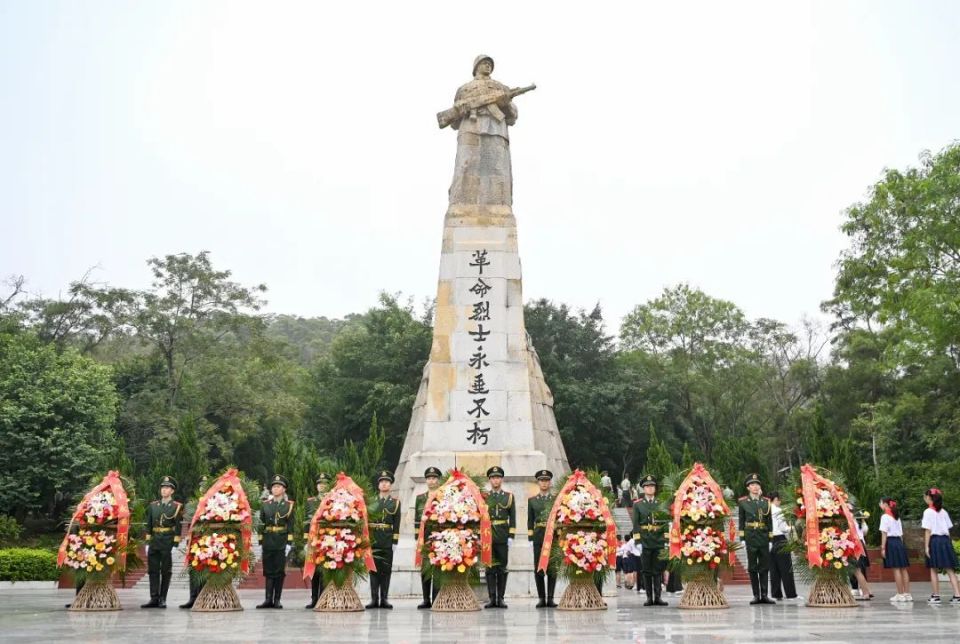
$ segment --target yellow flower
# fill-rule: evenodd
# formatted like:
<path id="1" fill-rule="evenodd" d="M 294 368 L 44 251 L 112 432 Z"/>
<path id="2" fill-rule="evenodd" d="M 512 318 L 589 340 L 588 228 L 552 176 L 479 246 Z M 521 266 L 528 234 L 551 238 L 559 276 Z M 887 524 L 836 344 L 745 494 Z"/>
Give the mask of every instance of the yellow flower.
<path id="1" fill-rule="evenodd" d="M 834 558 L 832 552 L 828 552 L 830 553 L 826 553 L 826 558 L 827 560 L 831 560 Z"/>
<path id="2" fill-rule="evenodd" d="M 227 565 L 225 562 L 221 562 L 220 567 L 222 568 L 220 569 L 225 569 Z"/>
<path id="3" fill-rule="evenodd" d="M 463 573 L 466 571 L 466 567 L 462 564 L 458 565 L 457 569 L 459 573 Z"/>
<path id="4" fill-rule="evenodd" d="M 719 556 L 715 556 L 714 558 L 714 562 L 716 563 L 720 563 L 721 559 Z"/>
<path id="5" fill-rule="evenodd" d="M 835 561 L 834 564 L 833 564 L 836 569 L 839 569 L 843 567 L 841 562 L 839 561 Z"/>
<path id="6" fill-rule="evenodd" d="M 692 558 L 688 558 L 687 560 L 687 564 L 690 565 L 694 564 L 693 563 L 693 559 Z"/>
<path id="7" fill-rule="evenodd" d="M 113 565 L 115 562 L 114 556 L 113 558 L 112 556 L 107 558 L 106 563 L 109 565 Z"/>
<path id="8" fill-rule="evenodd" d="M 102 571 L 104 567 L 103 565 L 98 563 L 96 566 L 96 570 L 98 571 Z"/>
<path id="9" fill-rule="evenodd" d="M 92 567 L 88 565 L 86 568 L 87 572 L 92 572 L 93 570 L 93 568 Z"/>

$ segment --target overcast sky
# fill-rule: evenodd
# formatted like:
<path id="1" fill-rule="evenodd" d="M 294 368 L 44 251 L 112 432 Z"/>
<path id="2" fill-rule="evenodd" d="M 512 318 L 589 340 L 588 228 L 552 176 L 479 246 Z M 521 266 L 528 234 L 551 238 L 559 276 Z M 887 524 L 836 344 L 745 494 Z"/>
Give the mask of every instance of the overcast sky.
<path id="1" fill-rule="evenodd" d="M 149 283 L 145 260 L 152 255 L 210 250 L 216 267 L 230 269 L 242 284 L 267 283 L 270 312 L 338 316 L 370 308 L 380 290 L 402 291 L 421 300 L 435 295 L 444 215 L 456 144 L 454 131 L 437 129 L 435 113 L 449 106 L 456 87 L 469 80 L 473 56 L 484 52 L 496 58 L 494 77 L 511 86 L 536 82 L 539 90 L 517 99 L 520 116 L 511 138 L 525 299 L 545 297 L 587 309 L 599 300 L 613 331 L 631 308 L 683 280 L 739 305 L 749 314 L 796 322 L 831 295 L 835 261 L 846 242 L 839 230 L 843 208 L 862 198 L 884 168 L 914 165 L 923 149 L 939 150 L 960 135 L 960 4 L 953 2 L 575 2 L 416 2 L 57 2 L 0 0 L 0 276 L 24 274 L 32 291 L 52 297 L 94 264 L 96 280 L 136 288 Z"/>

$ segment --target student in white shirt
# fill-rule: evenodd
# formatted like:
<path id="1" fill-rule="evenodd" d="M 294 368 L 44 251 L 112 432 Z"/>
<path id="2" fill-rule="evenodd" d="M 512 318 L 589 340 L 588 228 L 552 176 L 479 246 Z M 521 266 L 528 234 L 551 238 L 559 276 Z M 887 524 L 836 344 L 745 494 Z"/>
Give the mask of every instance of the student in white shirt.
<path id="1" fill-rule="evenodd" d="M 891 602 L 912 602 L 908 569 L 909 561 L 908 553 L 902 539 L 903 529 L 896 501 L 889 497 L 883 497 L 879 504 L 883 513 L 881 517 L 879 529 L 881 533 L 881 552 L 884 568 L 892 569 L 897 589 L 897 594 L 891 598 Z"/>
<path id="2" fill-rule="evenodd" d="M 864 513 L 859 522 L 855 523 L 856 535 L 863 548 L 863 553 L 857 561 L 850 576 L 850 580 L 853 591 L 854 598 L 858 600 L 869 601 L 874 597 L 866 579 L 866 574 L 870 564 L 867 554 L 866 543 L 865 538 L 869 528 L 865 520 L 870 514 Z"/>
<path id="3" fill-rule="evenodd" d="M 792 567 L 792 558 L 790 553 L 786 548 L 790 531 L 790 527 L 784 518 L 779 493 L 774 491 L 768 495 L 771 505 L 771 512 L 773 528 L 771 546 L 770 586 L 771 596 L 777 600 L 783 600 L 785 595 L 787 600 L 798 600 Z"/>
<path id="4" fill-rule="evenodd" d="M 924 499 L 929 507 L 924 511 L 922 519 L 922 526 L 924 530 L 926 563 L 930 573 L 932 593 L 928 603 L 935 604 L 940 604 L 938 569 L 944 570 L 948 576 L 953 590 L 953 596 L 950 603 L 956 605 L 960 605 L 960 588 L 955 570 L 957 566 L 957 560 L 948 531 L 953 525 L 948 513 L 943 508 L 943 500 L 941 491 L 936 488 L 930 488 L 925 494 Z"/>

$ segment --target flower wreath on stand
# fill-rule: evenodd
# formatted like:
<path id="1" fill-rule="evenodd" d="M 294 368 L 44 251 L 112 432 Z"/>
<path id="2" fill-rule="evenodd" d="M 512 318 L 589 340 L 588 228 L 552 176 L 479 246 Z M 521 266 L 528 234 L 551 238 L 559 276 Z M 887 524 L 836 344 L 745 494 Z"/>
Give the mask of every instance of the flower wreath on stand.
<path id="1" fill-rule="evenodd" d="M 606 499 L 581 470 L 575 470 L 560 490 L 548 515 L 543 546 L 536 570 L 546 571 L 551 567 L 569 581 L 558 607 L 562 610 L 605 610 L 606 605 L 598 589 L 607 575 L 616 565 L 617 534 L 616 527 Z"/>
<path id="2" fill-rule="evenodd" d="M 477 577 L 477 563 L 489 566 L 492 562 L 492 532 L 488 509 L 480 489 L 472 479 L 458 469 L 454 469 L 446 482 L 428 495 L 421 520 L 414 565 L 421 569 L 423 575 L 431 577 L 440 590 L 432 606 L 432 611 L 453 612 L 480 610 L 480 605 L 469 583 L 471 575 Z"/>
<path id="3" fill-rule="evenodd" d="M 851 500 L 842 487 L 822 474 L 826 470 L 819 470 L 808 463 L 801 467 L 800 484 L 796 489 L 796 501 L 792 513 L 785 512 L 785 516 L 791 516 L 806 557 L 808 571 L 813 576 L 813 584 L 806 605 L 813 607 L 857 607 L 847 580 L 864 552 L 858 536 L 855 519 L 851 510 Z"/>
<path id="4" fill-rule="evenodd" d="M 335 485 L 322 499 L 310 522 L 304 573 L 304 579 L 311 579 L 318 567 L 322 570 L 324 589 L 314 609 L 318 612 L 350 612 L 363 611 L 364 607 L 355 589 L 354 583 L 376 569 L 372 553 L 368 525 L 367 509 L 363 491 L 346 473 L 340 472 L 337 476 Z"/>
<path id="5" fill-rule="evenodd" d="M 98 485 L 85 495 L 73 514 L 66 534 L 58 550 L 57 565 L 68 569 L 77 584 L 83 585 L 69 609 L 75 611 L 92 611 L 121 610 L 120 601 L 110 581 L 114 573 L 122 575 L 126 570 L 128 553 L 137 546 L 129 537 L 130 510 L 128 497 L 118 472 L 110 471 Z"/>
<path id="6" fill-rule="evenodd" d="M 237 470 L 231 468 L 218 478 L 198 501 L 189 529 L 189 538 L 185 560 L 186 567 L 196 575 L 203 586 L 191 610 L 200 612 L 242 611 L 240 600 L 234 588 L 234 580 L 250 571 L 252 532 L 252 510 Z"/>
<path id="7" fill-rule="evenodd" d="M 731 513 L 720 487 L 702 464 L 696 462 L 676 490 L 673 497 L 669 552 L 672 569 L 679 570 L 685 583 L 685 588 L 679 608 L 717 609 L 730 607 L 719 584 L 719 574 L 722 569 L 732 567 L 735 561 L 736 537 L 736 527 L 730 519 Z M 724 531 L 724 522 L 729 522 L 728 533 Z"/>

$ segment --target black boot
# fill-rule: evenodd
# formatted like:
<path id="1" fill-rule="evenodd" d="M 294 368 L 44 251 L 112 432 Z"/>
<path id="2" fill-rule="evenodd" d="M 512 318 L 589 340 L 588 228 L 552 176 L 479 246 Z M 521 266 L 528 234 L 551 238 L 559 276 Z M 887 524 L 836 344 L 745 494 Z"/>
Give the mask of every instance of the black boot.
<path id="1" fill-rule="evenodd" d="M 371 574 L 369 578 L 371 597 L 371 602 L 364 607 L 368 609 L 375 609 L 380 608 L 379 579 L 379 574 Z"/>
<path id="2" fill-rule="evenodd" d="M 652 575 L 643 574 L 643 586 L 647 598 L 643 605 L 644 607 L 654 606 L 653 592 L 654 580 Z"/>
<path id="3" fill-rule="evenodd" d="M 489 602 L 483 607 L 488 609 L 497 607 L 497 569 L 491 568 L 487 568 L 485 575 L 487 586 Z"/>
<path id="4" fill-rule="evenodd" d="M 322 579 L 322 572 L 316 570 L 311 579 L 311 602 L 304 607 L 307 609 L 313 609 L 316 605 L 318 601 L 320 593 L 320 582 Z"/>
<path id="5" fill-rule="evenodd" d="M 504 609 L 508 608 L 504 601 L 505 593 L 507 582 L 508 572 L 505 570 L 498 571 L 497 584 L 497 607 Z"/>
<path id="6" fill-rule="evenodd" d="M 535 573 L 535 583 L 539 600 L 535 607 L 539 609 L 547 607 L 546 596 L 546 592 L 544 574 L 539 571 Z"/>
<path id="7" fill-rule="evenodd" d="M 380 608 L 385 609 L 392 609 L 393 607 L 388 600 L 389 589 L 392 572 L 383 575 L 380 584 Z"/>
<path id="8" fill-rule="evenodd" d="M 421 575 L 421 584 L 423 601 L 416 607 L 419 609 L 428 609 L 432 607 L 431 590 L 431 578 L 425 575 Z"/>
<path id="9" fill-rule="evenodd" d="M 201 589 L 200 585 L 191 574 L 190 579 L 190 586 L 189 584 L 190 592 L 189 599 L 187 603 L 179 605 L 179 608 L 184 609 L 191 609 L 196 601 Z"/>
<path id="10" fill-rule="evenodd" d="M 768 597 L 768 573 L 759 573 L 760 599 L 760 604 L 775 605 L 776 602 Z"/>
<path id="11" fill-rule="evenodd" d="M 752 605 L 756 605 L 761 603 L 760 598 L 760 587 L 759 574 L 756 572 L 749 572 L 750 580 L 753 593 L 753 598 L 750 603 Z"/>
<path id="12" fill-rule="evenodd" d="M 149 602 L 141 605 L 141 608 L 159 608 L 160 581 L 160 577 L 159 573 L 149 573 L 149 578 L 150 594 L 151 598 Z"/>
<path id="13" fill-rule="evenodd" d="M 273 592 L 274 581 L 272 577 L 265 577 L 265 601 L 255 607 L 258 609 L 273 608 Z"/>
<path id="14" fill-rule="evenodd" d="M 158 608 L 166 609 L 166 599 L 171 581 L 172 573 L 164 573 L 161 577 L 161 581 Z"/>
<path id="15" fill-rule="evenodd" d="M 669 604 L 667 602 L 661 599 L 662 586 L 660 583 L 656 583 L 659 581 L 659 576 L 656 576 L 652 581 L 654 582 L 653 585 L 654 592 L 653 593 L 654 598 L 653 605 L 656 606 L 666 606 Z"/>
<path id="16" fill-rule="evenodd" d="M 272 608 L 278 609 L 282 609 L 283 607 L 280 601 L 282 593 L 285 576 L 284 575 L 275 579 L 273 589 L 273 604 Z"/>
<path id="17" fill-rule="evenodd" d="M 554 597 L 557 578 L 555 574 L 547 574 L 547 597 L 546 608 L 555 608 L 558 606 L 554 601 Z"/>

